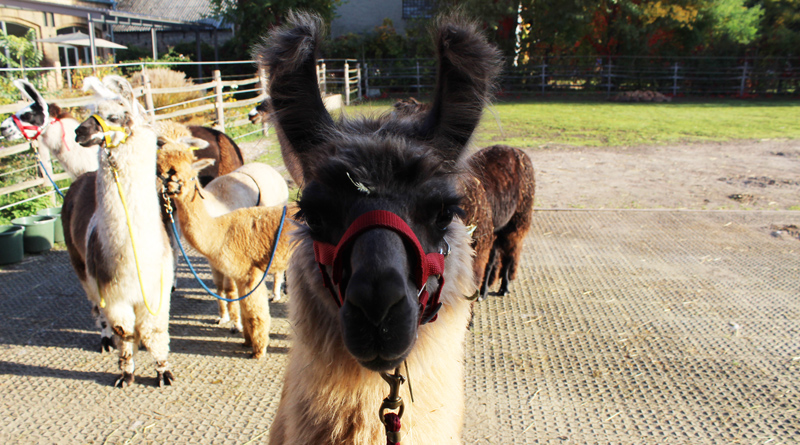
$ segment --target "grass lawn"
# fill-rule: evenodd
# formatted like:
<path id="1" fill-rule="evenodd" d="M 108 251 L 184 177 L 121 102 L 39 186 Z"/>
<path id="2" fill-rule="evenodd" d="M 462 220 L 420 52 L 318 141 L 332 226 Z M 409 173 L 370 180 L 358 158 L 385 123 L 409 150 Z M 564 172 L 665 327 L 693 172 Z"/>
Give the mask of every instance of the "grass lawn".
<path id="1" fill-rule="evenodd" d="M 621 146 L 722 141 L 738 139 L 800 139 L 800 101 L 779 100 L 769 101 L 724 99 L 704 101 L 680 99 L 672 103 L 615 103 L 598 100 L 564 100 L 538 99 L 507 101 L 500 99 L 486 112 L 476 137 L 476 146 L 481 147 L 499 143 L 528 148 L 557 145 L 592 146 Z M 347 108 L 347 113 L 357 113 L 363 110 L 370 112 L 381 112 L 388 109 L 394 101 L 382 100 Z"/>

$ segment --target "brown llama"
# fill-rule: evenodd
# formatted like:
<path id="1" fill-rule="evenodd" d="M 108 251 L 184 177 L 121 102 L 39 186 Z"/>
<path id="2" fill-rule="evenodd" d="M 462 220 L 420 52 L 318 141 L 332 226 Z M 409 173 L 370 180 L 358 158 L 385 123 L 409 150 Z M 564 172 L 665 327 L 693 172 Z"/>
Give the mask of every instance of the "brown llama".
<path id="1" fill-rule="evenodd" d="M 270 271 L 275 277 L 275 292 L 280 292 L 281 279 L 288 266 L 292 250 L 289 240 L 291 214 L 296 211 L 293 205 L 289 207 L 280 238 L 276 240 L 283 213 L 284 206 L 241 208 L 216 217 L 210 214 L 202 199 L 204 193 L 198 182 L 197 173 L 213 161 L 206 159 L 196 161 L 191 151 L 173 142 L 167 142 L 158 155 L 158 170 L 164 185 L 165 193 L 172 198 L 183 234 L 189 244 L 209 260 L 211 267 L 233 281 L 240 297 L 245 296 L 258 285 L 271 258 L 276 243 Z M 239 302 L 241 313 L 245 345 L 252 347 L 252 357 L 258 359 L 263 357 L 268 346 L 270 323 L 269 305 L 265 286 L 261 285 L 251 294 Z"/>
<path id="2" fill-rule="evenodd" d="M 284 27 L 274 29 L 255 54 L 259 63 L 269 69 L 273 120 L 301 164 L 305 185 L 299 200 L 298 216 L 304 223 L 293 235 L 297 245 L 288 273 L 289 315 L 294 331 L 280 404 L 270 432 L 270 444 L 363 444 L 390 443 L 459 444 L 464 414 L 463 362 L 464 340 L 471 309 L 466 296 L 475 292 L 469 234 L 460 219 L 461 177 L 466 168 L 464 157 L 470 139 L 479 122 L 500 64 L 498 51 L 479 33 L 476 25 L 454 16 L 439 20 L 435 37 L 439 67 L 434 101 L 429 112 L 415 117 L 362 118 L 334 120 L 322 104 L 315 77 L 315 63 L 322 32 L 321 18 L 295 12 Z M 389 372 L 401 372 L 413 380 L 414 401 L 401 408 L 395 394 L 409 401 L 409 388 Z M 390 392 L 394 393 L 386 406 L 381 403 Z"/>
<path id="3" fill-rule="evenodd" d="M 502 279 L 498 294 L 507 296 L 509 282 L 515 278 L 524 239 L 530 227 L 534 202 L 535 186 L 534 168 L 529 157 L 520 149 L 503 145 L 496 145 L 479 150 L 468 159 L 471 174 L 465 177 L 465 199 L 462 206 L 466 213 L 465 222 L 475 229 L 472 235 L 475 257 L 473 265 L 476 282 L 480 286 L 479 301 L 486 297 L 489 288 L 495 285 L 499 275 Z"/>

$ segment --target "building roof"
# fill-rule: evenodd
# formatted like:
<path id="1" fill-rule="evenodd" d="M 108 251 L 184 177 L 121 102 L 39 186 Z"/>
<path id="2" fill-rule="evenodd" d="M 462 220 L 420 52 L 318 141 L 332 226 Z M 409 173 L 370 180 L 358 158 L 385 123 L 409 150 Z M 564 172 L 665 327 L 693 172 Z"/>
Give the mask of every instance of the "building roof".
<path id="1" fill-rule="evenodd" d="M 152 0 L 119 0 L 116 5 L 117 10 L 131 13 L 144 15 L 167 19 L 178 20 L 189 22 L 198 22 L 212 26 L 216 28 L 229 28 L 229 25 L 223 23 L 220 19 L 207 17 L 211 14 L 211 9 L 209 0 L 180 0 L 176 1 Z M 142 28 L 127 26 L 115 26 L 114 32 L 142 31 Z"/>

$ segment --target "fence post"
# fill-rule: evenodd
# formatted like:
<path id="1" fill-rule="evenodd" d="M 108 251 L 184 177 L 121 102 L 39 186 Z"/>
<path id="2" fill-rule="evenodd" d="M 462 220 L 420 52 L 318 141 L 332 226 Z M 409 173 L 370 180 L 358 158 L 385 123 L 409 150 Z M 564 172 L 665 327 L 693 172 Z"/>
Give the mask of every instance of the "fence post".
<path id="1" fill-rule="evenodd" d="M 364 84 L 365 94 L 368 96 L 370 92 L 369 89 L 369 72 L 368 63 L 364 63 Z"/>
<path id="2" fill-rule="evenodd" d="M 742 73 L 740 87 L 739 95 L 743 97 L 745 88 L 747 76 L 748 63 L 746 60 L 745 63 L 743 67 L 742 68 Z"/>
<path id="3" fill-rule="evenodd" d="M 327 81 L 326 64 L 324 61 L 321 65 L 321 90 L 323 93 L 327 93 Z"/>
<path id="4" fill-rule="evenodd" d="M 611 82 L 612 76 L 612 69 L 613 65 L 610 59 L 610 57 L 608 62 L 607 79 L 607 85 L 606 83 L 607 89 L 607 96 L 611 97 L 610 96 L 612 84 Z"/>
<path id="5" fill-rule="evenodd" d="M 57 205 L 57 201 L 55 189 L 50 181 L 46 180 L 47 176 L 53 177 L 53 171 L 50 150 L 38 150 L 39 158 L 41 162 L 38 169 L 42 180 L 42 184 L 50 186 L 53 190 L 53 193 L 50 198 L 52 205 L 55 206 Z M 37 141 L 32 143 L 38 143 Z"/>
<path id="6" fill-rule="evenodd" d="M 63 86 L 63 81 L 61 65 L 60 61 L 56 60 L 54 63 L 55 70 L 53 74 L 54 74 L 54 89 L 61 89 Z"/>
<path id="7" fill-rule="evenodd" d="M 151 80 L 144 69 L 141 71 L 143 79 L 145 96 L 145 106 L 150 119 L 151 124 L 155 124 L 155 110 L 152 92 Z"/>
<path id="8" fill-rule="evenodd" d="M 223 87 L 220 70 L 214 70 L 213 75 L 214 75 L 215 101 L 215 105 L 217 121 L 217 125 L 216 126 L 219 131 L 224 132 L 225 128 L 223 101 Z"/>
<path id="9" fill-rule="evenodd" d="M 541 93 L 543 94 L 545 93 L 546 83 L 546 72 L 547 64 L 543 63 L 541 67 L 542 68 L 541 77 Z"/>
<path id="10" fill-rule="evenodd" d="M 672 87 L 673 93 L 672 92 L 674 98 L 677 94 L 678 71 L 679 67 L 679 66 L 677 62 L 674 64 L 673 77 L 673 89 Z"/>
<path id="11" fill-rule="evenodd" d="M 344 71 L 345 93 L 345 103 L 348 107 L 350 104 L 350 78 L 349 65 L 346 60 L 344 63 Z"/>
<path id="12" fill-rule="evenodd" d="M 361 68 L 361 64 L 357 62 L 356 67 L 357 91 L 357 97 L 359 101 L 361 101 L 363 97 L 361 82 L 362 80 Z"/>
<path id="13" fill-rule="evenodd" d="M 263 68 L 259 68 L 258 74 L 259 76 L 259 81 L 261 92 L 265 96 L 264 100 L 268 100 L 268 94 L 267 83 L 266 72 Z M 267 137 L 269 134 L 269 125 L 266 120 L 262 120 L 262 132 L 264 137 Z M 258 103 L 257 107 L 261 105 Z"/>
<path id="14" fill-rule="evenodd" d="M 421 87 L 421 81 L 420 68 L 418 60 L 416 60 L 416 79 L 417 95 L 421 94 L 420 93 Z"/>

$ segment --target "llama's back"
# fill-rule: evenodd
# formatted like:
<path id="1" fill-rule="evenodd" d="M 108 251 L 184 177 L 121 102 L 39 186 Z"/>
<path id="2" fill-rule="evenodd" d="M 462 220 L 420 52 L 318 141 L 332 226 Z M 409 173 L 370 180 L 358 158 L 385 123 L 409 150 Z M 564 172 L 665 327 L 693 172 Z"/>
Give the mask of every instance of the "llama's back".
<path id="1" fill-rule="evenodd" d="M 515 215 L 532 211 L 535 186 L 534 171 L 530 158 L 518 148 L 502 145 L 495 145 L 481 150 L 473 155 L 469 160 L 470 166 L 480 180 L 492 210 L 493 224 L 496 232 L 507 226 Z"/>
<path id="2" fill-rule="evenodd" d="M 211 216 L 216 217 L 233 211 L 237 209 L 258 206 L 274 206 L 283 205 L 288 202 L 288 187 L 280 174 L 273 168 L 267 165 L 258 163 L 251 163 L 243 166 L 231 173 L 216 178 L 205 187 L 205 191 L 213 195 L 216 200 L 205 200 L 206 208 Z"/>

